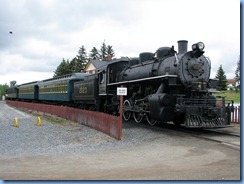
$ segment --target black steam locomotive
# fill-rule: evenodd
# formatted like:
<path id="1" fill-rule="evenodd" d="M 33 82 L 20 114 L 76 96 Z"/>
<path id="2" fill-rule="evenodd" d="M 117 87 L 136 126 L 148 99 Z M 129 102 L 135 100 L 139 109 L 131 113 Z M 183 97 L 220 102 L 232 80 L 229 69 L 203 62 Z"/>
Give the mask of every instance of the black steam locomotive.
<path id="1" fill-rule="evenodd" d="M 32 95 L 26 99 L 41 102 L 57 103 L 75 106 L 81 108 L 105 112 L 115 114 L 119 114 L 119 99 L 117 95 L 117 88 L 122 86 L 127 88 L 128 93 L 124 100 L 123 107 L 123 118 L 127 121 L 133 118 L 135 122 L 139 123 L 145 120 L 151 125 L 158 123 L 168 122 L 172 122 L 176 125 L 181 125 L 194 128 L 224 127 L 230 125 L 230 116 L 233 109 L 233 102 L 227 103 L 223 97 L 219 99 L 212 95 L 210 91 L 209 79 L 211 68 L 211 64 L 209 59 L 203 55 L 204 44 L 200 42 L 192 45 L 192 50 L 187 52 L 187 41 L 183 40 L 178 41 L 178 54 L 173 47 L 161 47 L 155 53 L 145 52 L 140 54 L 138 58 L 123 58 L 111 61 L 99 69 L 96 74 L 89 75 L 85 74 L 72 74 L 61 77 L 21 85 L 9 90 L 7 93 L 8 99 L 14 99 L 23 100 L 22 90 L 25 96 Z"/>

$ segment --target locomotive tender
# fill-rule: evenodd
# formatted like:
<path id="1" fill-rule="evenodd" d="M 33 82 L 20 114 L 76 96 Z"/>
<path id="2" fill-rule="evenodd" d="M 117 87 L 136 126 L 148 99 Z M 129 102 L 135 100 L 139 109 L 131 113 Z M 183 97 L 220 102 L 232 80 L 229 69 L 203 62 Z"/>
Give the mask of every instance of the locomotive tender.
<path id="1" fill-rule="evenodd" d="M 230 125 L 230 116 L 233 109 L 233 102 L 227 103 L 223 96 L 220 100 L 213 96 L 210 91 L 209 80 L 211 69 L 211 63 L 209 59 L 204 56 L 204 45 L 201 41 L 192 45 L 192 50 L 188 51 L 187 46 L 188 41 L 182 40 L 178 42 L 178 53 L 174 50 L 174 46 L 170 47 L 161 47 L 155 53 L 145 52 L 140 54 L 138 58 L 123 58 L 111 61 L 99 69 L 96 74 L 91 75 L 78 73 L 67 75 L 57 78 L 49 79 L 39 82 L 34 82 L 18 86 L 13 89 L 9 89 L 6 99 L 12 99 L 25 100 L 21 96 L 20 90 L 25 87 L 29 87 L 25 92 L 29 92 L 29 97 L 37 101 L 53 102 L 82 108 L 115 114 L 119 114 L 119 99 L 116 93 L 118 87 L 127 87 L 128 93 L 124 100 L 123 107 L 123 118 L 127 121 L 133 118 L 135 122 L 139 123 L 146 119 L 151 126 L 163 122 L 172 122 L 176 125 L 182 125 L 186 127 L 199 128 L 224 127 Z M 20 94 L 12 94 L 12 92 Z"/>

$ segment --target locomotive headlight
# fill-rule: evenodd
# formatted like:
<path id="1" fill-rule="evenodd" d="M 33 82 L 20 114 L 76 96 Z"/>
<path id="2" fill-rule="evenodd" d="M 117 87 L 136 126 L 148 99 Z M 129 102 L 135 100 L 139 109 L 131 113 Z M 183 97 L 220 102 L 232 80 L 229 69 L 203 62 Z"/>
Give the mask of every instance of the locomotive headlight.
<path id="1" fill-rule="evenodd" d="M 205 46 L 203 42 L 199 42 L 198 44 L 198 48 L 201 50 L 202 50 L 206 47 Z"/>
<path id="2" fill-rule="evenodd" d="M 193 51 L 197 50 L 204 51 L 202 50 L 206 47 L 205 46 L 203 42 L 199 42 L 197 43 L 192 45 L 192 49 Z"/>

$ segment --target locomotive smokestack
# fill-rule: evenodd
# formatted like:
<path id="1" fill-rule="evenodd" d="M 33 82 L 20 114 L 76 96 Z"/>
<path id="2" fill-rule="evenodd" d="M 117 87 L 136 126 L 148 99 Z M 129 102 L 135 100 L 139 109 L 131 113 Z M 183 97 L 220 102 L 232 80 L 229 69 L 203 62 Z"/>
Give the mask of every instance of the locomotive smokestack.
<path id="1" fill-rule="evenodd" d="M 186 40 L 179 40 L 178 43 L 178 53 L 181 54 L 187 52 L 188 41 Z"/>

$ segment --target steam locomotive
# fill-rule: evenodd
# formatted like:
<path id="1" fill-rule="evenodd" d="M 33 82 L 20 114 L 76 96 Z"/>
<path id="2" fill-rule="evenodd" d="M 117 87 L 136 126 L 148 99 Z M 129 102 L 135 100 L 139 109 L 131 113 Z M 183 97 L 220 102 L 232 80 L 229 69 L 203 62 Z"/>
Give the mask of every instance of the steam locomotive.
<path id="1" fill-rule="evenodd" d="M 13 100 L 26 100 L 39 102 L 54 103 L 64 105 L 74 106 L 79 108 L 99 111 L 114 114 L 119 114 L 119 98 L 117 95 L 117 88 L 122 86 L 127 88 L 128 93 L 123 102 L 123 116 L 124 120 L 128 121 L 132 118 L 137 124 L 145 120 L 151 125 L 159 123 L 173 122 L 176 126 L 181 125 L 191 128 L 203 128 L 224 127 L 230 125 L 230 117 L 233 110 L 233 101 L 228 103 L 224 97 L 218 98 L 211 94 L 209 80 L 211 68 L 211 64 L 210 59 L 204 56 L 204 45 L 201 41 L 192 45 L 192 50 L 187 51 L 188 41 L 181 39 L 178 43 L 178 53 L 174 50 L 174 46 L 170 47 L 161 47 L 155 53 L 147 52 L 140 53 L 139 58 L 123 58 L 114 60 L 109 62 L 97 70 L 96 74 L 75 73 L 55 78 L 23 84 L 9 89 L 6 93 L 6 98 Z"/>

